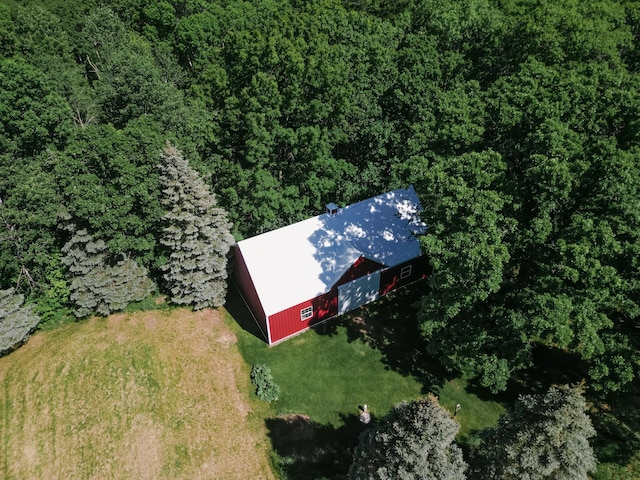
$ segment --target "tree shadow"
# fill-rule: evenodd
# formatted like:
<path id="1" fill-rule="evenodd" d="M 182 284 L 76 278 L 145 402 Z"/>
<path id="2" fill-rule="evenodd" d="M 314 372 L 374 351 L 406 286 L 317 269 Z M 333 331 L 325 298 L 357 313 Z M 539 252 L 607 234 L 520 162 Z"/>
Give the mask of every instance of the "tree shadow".
<path id="1" fill-rule="evenodd" d="M 577 385 L 587 376 L 587 367 L 585 363 L 578 355 L 556 348 L 538 344 L 532 348 L 531 365 L 527 368 L 514 372 L 508 381 L 506 390 L 494 394 L 490 389 L 480 384 L 479 378 L 467 378 L 467 390 L 483 400 L 490 401 L 498 401 L 505 404 L 513 404 L 521 395 L 534 394 L 545 394 L 552 385 Z"/>
<path id="2" fill-rule="evenodd" d="M 357 446 L 360 433 L 370 426 L 362 424 L 355 413 L 351 416 L 341 415 L 342 426 L 338 427 L 320 424 L 305 415 L 291 414 L 267 419 L 266 423 L 274 452 L 277 456 L 275 462 L 283 478 L 292 480 L 331 479 L 345 479 L 352 460 L 353 450 Z"/>
<path id="3" fill-rule="evenodd" d="M 317 334 L 332 336 L 337 335 L 340 328 L 345 328 L 349 342 L 360 340 L 382 353 L 383 361 L 388 368 L 404 376 L 411 376 L 424 386 L 422 393 L 432 392 L 435 385 L 441 385 L 451 376 L 434 357 L 427 354 L 427 346 L 419 327 L 417 303 L 428 287 L 425 280 L 419 281 L 390 293 L 374 302 L 363 306 L 338 318 L 314 327 Z"/>
<path id="4" fill-rule="evenodd" d="M 538 344 L 532 349 L 532 365 L 528 368 L 514 374 L 508 383 L 508 391 L 515 395 L 526 394 L 545 394 L 552 385 L 576 385 L 586 378 L 588 368 L 586 364 L 578 355 L 556 348 Z"/>
<path id="5" fill-rule="evenodd" d="M 636 463 L 640 458 L 640 411 L 640 378 L 636 377 L 627 391 L 611 393 L 605 398 L 600 395 L 596 398 L 591 398 L 591 404 L 590 413 L 597 435 L 592 442 L 599 463 L 614 463 L 626 468 L 634 459 Z"/>
<path id="6" fill-rule="evenodd" d="M 336 208 L 334 214 L 327 213 L 316 217 L 319 225 L 307 240 L 312 247 L 314 260 L 320 267 L 319 278 L 324 286 L 325 292 L 336 286 L 341 278 L 354 264 L 359 258 L 363 257 L 378 264 L 379 269 L 385 266 L 396 266 L 420 256 L 421 252 L 417 235 L 425 233 L 426 227 L 419 214 L 421 207 L 413 186 L 385 193 L 342 208 Z"/>

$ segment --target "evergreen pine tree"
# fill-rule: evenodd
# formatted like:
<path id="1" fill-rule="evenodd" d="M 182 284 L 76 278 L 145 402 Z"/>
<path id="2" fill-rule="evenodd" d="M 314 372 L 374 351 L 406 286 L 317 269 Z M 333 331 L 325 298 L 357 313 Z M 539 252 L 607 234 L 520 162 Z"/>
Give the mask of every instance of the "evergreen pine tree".
<path id="1" fill-rule="evenodd" d="M 24 296 L 20 294 L 16 294 L 14 288 L 0 291 L 0 355 L 7 353 L 26 341 L 31 333 L 37 326 L 40 320 L 37 314 L 33 312 L 31 305 L 27 306 L 23 306 Z"/>
<path id="2" fill-rule="evenodd" d="M 454 442 L 459 425 L 437 402 L 433 395 L 413 402 L 403 402 L 395 406 L 379 425 L 364 432 L 354 454 L 354 459 L 349 472 L 349 480 L 464 480 L 467 466 L 463 459 L 461 450 Z"/>
<path id="3" fill-rule="evenodd" d="M 68 268 L 71 277 L 70 281 L 71 299 L 75 304 L 74 314 L 78 317 L 84 317 L 96 312 L 102 315 L 107 315 L 114 311 L 123 310 L 131 301 L 140 301 L 152 292 L 155 287 L 153 281 L 149 278 L 147 270 L 128 257 L 123 257 L 115 262 L 108 254 L 106 244 L 100 239 L 96 240 L 84 229 L 76 230 L 72 237 L 65 245 L 62 250 L 65 255 L 62 260 Z"/>
<path id="4" fill-rule="evenodd" d="M 161 242 L 170 252 L 167 263 L 163 266 L 164 278 L 171 293 L 171 301 L 177 304 L 191 305 L 196 309 L 223 305 L 226 296 L 227 256 L 234 239 L 230 232 L 232 225 L 227 218 L 227 214 L 222 208 L 216 207 L 216 199 L 197 172 L 189 166 L 188 162 L 176 148 L 167 144 L 162 156 L 160 181 L 163 188 L 163 204 L 168 212 L 163 216 L 164 226 Z"/>
<path id="5" fill-rule="evenodd" d="M 501 418 L 497 427 L 488 431 L 484 440 L 477 451 L 477 462 L 474 462 L 474 478 L 490 480 L 541 480 L 545 479 L 562 480 L 587 480 L 589 471 L 595 470 L 596 460 L 588 439 L 596 433 L 586 412 L 586 403 L 581 393 L 581 388 L 562 387 L 552 387 L 545 395 L 528 395 L 520 397 L 513 409 Z"/>

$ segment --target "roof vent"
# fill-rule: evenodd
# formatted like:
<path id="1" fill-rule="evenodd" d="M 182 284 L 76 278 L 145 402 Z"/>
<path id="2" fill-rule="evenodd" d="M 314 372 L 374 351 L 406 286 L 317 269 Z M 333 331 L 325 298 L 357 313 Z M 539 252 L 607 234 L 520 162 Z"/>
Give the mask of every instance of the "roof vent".
<path id="1" fill-rule="evenodd" d="M 330 203 L 326 205 L 326 213 L 330 214 L 328 215 L 333 215 L 337 214 L 338 210 L 338 206 L 334 203 Z"/>

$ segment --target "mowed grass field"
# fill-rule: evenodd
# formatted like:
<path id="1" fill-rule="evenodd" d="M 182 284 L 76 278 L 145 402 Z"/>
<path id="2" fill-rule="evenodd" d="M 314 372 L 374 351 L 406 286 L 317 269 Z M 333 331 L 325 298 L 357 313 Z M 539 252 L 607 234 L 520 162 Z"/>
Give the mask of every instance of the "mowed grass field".
<path id="1" fill-rule="evenodd" d="M 456 418 L 461 425 L 458 439 L 463 442 L 474 442 L 473 435 L 483 428 L 494 425 L 505 408 L 497 399 L 481 398 L 471 392 L 465 380 L 448 375 L 431 359 L 424 354 L 424 346 L 414 318 L 416 292 L 406 289 L 346 315 L 335 319 L 272 347 L 267 346 L 235 291 L 230 291 L 227 298 L 227 322 L 238 338 L 237 346 L 248 364 L 265 364 L 271 369 L 275 383 L 281 387 L 280 399 L 270 405 L 274 416 L 265 419 L 273 448 L 280 460 L 280 471 L 290 480 L 306 480 L 318 478 L 337 479 L 345 477 L 361 432 L 368 427 L 359 422 L 360 407 L 367 404 L 375 424 L 398 402 L 416 399 L 431 393 L 437 394 L 441 405 L 453 415 L 457 402 L 462 406 Z"/>
<path id="2" fill-rule="evenodd" d="M 250 396 L 249 369 L 235 346 L 236 336 L 221 319 L 219 312 L 210 310 L 196 312 L 180 309 L 116 315 L 69 325 L 33 336 L 26 345 L 0 360 L 0 479 L 274 479 L 269 460 L 270 444 L 264 421 L 268 408 Z"/>

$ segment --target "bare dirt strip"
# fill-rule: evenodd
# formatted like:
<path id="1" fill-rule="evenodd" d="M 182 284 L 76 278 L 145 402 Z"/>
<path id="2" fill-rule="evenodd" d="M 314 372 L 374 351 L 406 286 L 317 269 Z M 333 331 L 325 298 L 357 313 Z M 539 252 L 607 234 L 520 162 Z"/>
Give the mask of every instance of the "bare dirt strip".
<path id="1" fill-rule="evenodd" d="M 181 309 L 118 315 L 72 324 L 50 332 L 36 334 L 25 346 L 0 360 L 0 479 L 274 479 L 268 457 L 269 444 L 260 405 L 249 398 L 248 369 L 235 346 L 236 337 L 225 325 L 217 311 L 207 310 L 196 312 Z"/>

